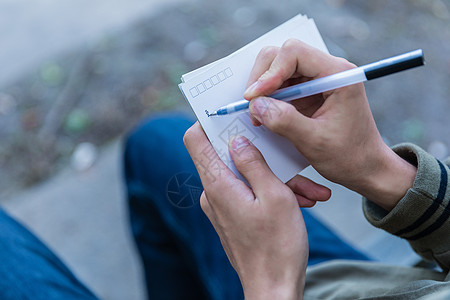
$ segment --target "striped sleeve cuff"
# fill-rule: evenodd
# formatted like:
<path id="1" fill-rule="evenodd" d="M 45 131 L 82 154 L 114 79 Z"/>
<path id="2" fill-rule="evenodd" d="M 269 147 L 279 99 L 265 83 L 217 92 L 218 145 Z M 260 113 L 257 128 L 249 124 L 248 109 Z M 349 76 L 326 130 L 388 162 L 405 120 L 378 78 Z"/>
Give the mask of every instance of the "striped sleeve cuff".
<path id="1" fill-rule="evenodd" d="M 414 250 L 425 258 L 437 260 L 442 266 L 450 267 L 450 200 L 449 169 L 447 165 L 434 158 L 419 147 L 412 144 L 401 144 L 392 149 L 404 159 L 417 166 L 418 172 L 413 186 L 400 201 L 392 211 L 388 212 L 367 199 L 363 199 L 363 208 L 365 216 L 371 224 L 409 241 Z"/>

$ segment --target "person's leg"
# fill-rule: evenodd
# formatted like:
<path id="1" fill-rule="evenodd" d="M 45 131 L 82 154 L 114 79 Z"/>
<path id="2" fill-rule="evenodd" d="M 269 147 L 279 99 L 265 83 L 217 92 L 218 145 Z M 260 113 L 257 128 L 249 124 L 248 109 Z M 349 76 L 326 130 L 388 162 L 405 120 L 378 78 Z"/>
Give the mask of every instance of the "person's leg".
<path id="1" fill-rule="evenodd" d="M 73 274 L 61 261 L 58 257 L 47 248 L 41 241 L 22 225 L 21 225 L 0 208 L 0 299 L 5 300 L 28 299 L 46 300 L 57 299 L 97 299 Z"/>
<path id="2" fill-rule="evenodd" d="M 194 121 L 183 116 L 168 114 L 151 118 L 131 133 L 127 140 L 125 150 L 125 173 L 130 210 L 131 227 L 144 264 L 149 295 L 149 299 L 242 299 L 243 295 L 238 277 L 228 260 L 215 230 L 201 210 L 199 200 L 202 189 L 201 183 L 194 165 L 182 141 L 185 132 Z M 303 208 L 304 216 L 308 231 L 310 247 L 310 265 L 323 261 L 339 258 L 344 259 L 368 259 L 344 242 Z"/>

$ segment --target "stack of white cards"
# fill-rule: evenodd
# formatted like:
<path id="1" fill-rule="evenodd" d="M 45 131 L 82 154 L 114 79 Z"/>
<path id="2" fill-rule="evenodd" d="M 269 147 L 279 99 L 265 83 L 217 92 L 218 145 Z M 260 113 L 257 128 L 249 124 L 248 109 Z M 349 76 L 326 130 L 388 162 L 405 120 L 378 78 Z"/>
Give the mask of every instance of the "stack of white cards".
<path id="1" fill-rule="evenodd" d="M 183 75 L 179 87 L 193 110 L 219 157 L 239 178 L 243 179 L 232 162 L 228 149 L 228 142 L 231 137 L 238 135 L 246 136 L 261 152 L 272 171 L 281 181 L 286 182 L 306 167 L 308 163 L 287 139 L 271 132 L 263 126 L 255 127 L 251 124 L 248 111 L 228 115 L 208 117 L 206 111 L 211 112 L 226 104 L 243 99 L 243 94 L 256 57 L 260 50 L 266 46 L 281 46 L 288 39 L 295 38 L 323 51 L 328 52 L 314 21 L 303 15 L 298 15 L 228 56 L 198 69 Z M 202 163 L 204 168 L 221 168 L 214 156 L 205 151 Z M 268 113 L 277 113 L 276 110 Z"/>

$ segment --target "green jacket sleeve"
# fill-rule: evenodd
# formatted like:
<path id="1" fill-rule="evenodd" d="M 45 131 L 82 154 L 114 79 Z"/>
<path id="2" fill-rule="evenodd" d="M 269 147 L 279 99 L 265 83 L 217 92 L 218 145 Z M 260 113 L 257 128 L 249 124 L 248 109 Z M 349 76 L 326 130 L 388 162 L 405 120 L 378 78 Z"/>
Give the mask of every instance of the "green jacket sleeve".
<path id="1" fill-rule="evenodd" d="M 434 260 L 446 271 L 450 269 L 450 191 L 449 168 L 450 160 L 443 162 L 439 161 L 419 147 L 412 144 L 401 144 L 392 148 L 397 154 L 418 168 L 417 176 L 413 185 L 392 211 L 388 212 L 378 206 L 368 199 L 363 199 L 363 210 L 368 221 L 375 226 L 407 240 L 415 251 L 425 259 Z"/>

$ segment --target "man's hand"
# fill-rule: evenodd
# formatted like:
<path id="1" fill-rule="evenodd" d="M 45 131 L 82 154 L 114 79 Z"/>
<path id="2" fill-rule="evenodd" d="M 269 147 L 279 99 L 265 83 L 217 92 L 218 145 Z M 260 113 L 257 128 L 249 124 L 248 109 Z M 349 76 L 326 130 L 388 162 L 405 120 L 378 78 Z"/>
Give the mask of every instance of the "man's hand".
<path id="1" fill-rule="evenodd" d="M 356 67 L 344 59 L 334 57 L 309 46 L 297 40 L 289 40 L 281 48 L 269 47 L 261 51 L 255 62 L 244 97 L 250 101 L 250 112 L 253 124 L 257 126 L 262 124 L 270 130 L 288 138 L 320 174 L 332 181 L 343 185 L 374 201 L 385 209 L 390 210 L 394 207 L 412 185 L 416 174 L 416 169 L 398 156 L 384 143 L 376 127 L 365 93 L 364 84 L 358 84 L 338 89 L 318 95 L 296 100 L 292 104 L 261 96 L 272 94 L 276 89 L 292 84 L 322 77 Z"/>
<path id="2" fill-rule="evenodd" d="M 205 190 L 200 199 L 202 208 L 217 231 L 227 255 L 240 278 L 246 299 L 302 299 L 308 253 L 308 243 L 306 230 L 299 205 L 311 206 L 317 201 L 327 200 L 330 196 L 330 190 L 300 176 L 295 177 L 287 185 L 283 183 L 272 173 L 261 154 L 245 137 L 236 137 L 230 142 L 229 149 L 232 158 L 238 170 L 247 180 L 251 188 L 235 176 L 222 162 L 217 155 L 215 159 L 219 167 L 211 168 L 205 167 L 202 152 L 213 149 L 198 122 L 185 133 L 184 142 L 198 170 Z"/>

